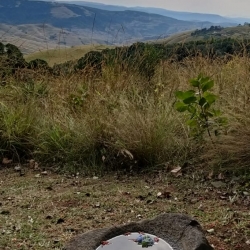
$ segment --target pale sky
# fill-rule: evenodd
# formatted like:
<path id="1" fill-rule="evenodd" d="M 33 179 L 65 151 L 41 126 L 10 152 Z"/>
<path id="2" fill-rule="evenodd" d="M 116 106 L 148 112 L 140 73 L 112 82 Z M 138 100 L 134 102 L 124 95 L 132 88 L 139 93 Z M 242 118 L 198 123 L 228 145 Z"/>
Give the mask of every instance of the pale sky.
<path id="1" fill-rule="evenodd" d="M 90 2 L 97 2 L 106 4 L 128 6 L 134 6 L 153 7 L 157 7 L 164 8 L 170 10 L 183 11 L 205 13 L 211 13 L 223 15 L 223 16 L 242 17 L 250 18 L 250 0 L 84 0 Z M 72 1 L 70 0 L 59 0 L 62 1 Z"/>

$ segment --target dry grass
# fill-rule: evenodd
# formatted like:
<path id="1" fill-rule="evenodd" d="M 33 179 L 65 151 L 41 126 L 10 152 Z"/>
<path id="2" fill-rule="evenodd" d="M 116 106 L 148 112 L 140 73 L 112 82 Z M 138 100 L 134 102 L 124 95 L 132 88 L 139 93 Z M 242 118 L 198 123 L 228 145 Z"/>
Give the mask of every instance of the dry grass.
<path id="1" fill-rule="evenodd" d="M 248 170 L 249 126 L 249 99 L 248 94 L 250 90 L 249 79 L 250 62 L 248 58 L 235 56 L 231 61 L 227 62 L 220 60 L 213 61 L 202 58 L 187 59 L 181 63 L 162 62 L 158 67 L 155 76 L 148 82 L 138 73 L 124 70 L 118 65 L 112 66 L 103 66 L 102 73 L 98 74 L 90 69 L 70 75 L 54 76 L 29 70 L 17 72 L 16 76 L 6 79 L 6 85 L 0 90 L 1 104 L 1 124 L 2 135 L 1 148 L 2 156 L 17 158 L 17 151 L 23 156 L 35 158 L 45 163 L 53 161 L 68 166 L 68 162 L 74 162 L 74 167 L 79 168 L 85 172 L 102 165 L 105 169 L 128 168 L 133 167 L 143 169 L 148 167 L 159 166 L 169 161 L 180 164 L 190 160 L 205 159 L 217 166 L 223 167 L 226 159 L 228 168 L 231 160 L 235 170 L 242 169 Z M 226 134 L 216 138 L 216 147 L 207 140 L 203 146 L 189 138 L 189 131 L 185 123 L 186 115 L 178 114 L 172 106 L 175 100 L 174 93 L 177 89 L 182 90 L 190 88 L 188 84 L 188 80 L 197 76 L 201 72 L 215 80 L 214 92 L 218 95 L 217 105 L 228 119 L 228 125 L 225 129 Z M 124 150 L 131 153 L 133 157 L 128 157 L 121 154 Z"/>
<path id="2" fill-rule="evenodd" d="M 0 243 L 1 249 L 60 249 L 75 234 L 99 227 L 119 224 L 138 219 L 139 214 L 143 218 L 152 217 L 163 212 L 174 212 L 187 213 L 197 218 L 205 229 L 215 229 L 214 233 L 207 235 L 210 242 L 218 250 L 238 249 L 245 250 L 249 248 L 249 202 L 249 159 L 250 115 L 249 111 L 250 75 L 250 58 L 236 56 L 227 62 L 220 60 L 213 61 L 202 58 L 187 59 L 181 63 L 162 62 L 158 67 L 155 75 L 149 82 L 135 71 L 126 71 L 116 64 L 114 67 L 104 66 L 100 74 L 93 69 L 68 75 L 53 76 L 45 72 L 35 72 L 31 70 L 18 71 L 15 76 L 6 78 L 0 88 L 0 139 L 1 160 L 6 157 L 22 163 L 27 159 L 34 159 L 41 165 L 37 172 L 22 165 L 25 175 L 21 176 L 11 169 L 1 169 L 0 178 L 0 230 L 1 234 Z M 199 144 L 190 138 L 185 115 L 177 113 L 173 107 L 175 90 L 183 90 L 189 88 L 188 80 L 197 76 L 201 72 L 215 80 L 214 92 L 218 95 L 217 105 L 228 119 L 226 133 L 215 139 L 215 146 L 205 137 L 204 144 Z M 169 170 L 178 165 L 183 166 L 183 177 L 175 178 L 169 175 Z M 101 177 L 97 180 L 80 176 L 101 176 L 109 171 L 120 169 L 116 175 Z M 155 196 L 160 192 L 169 191 L 172 197 L 159 199 Z M 64 169 L 75 175 L 57 175 L 52 171 Z M 212 182 L 220 180 L 224 183 L 221 188 L 215 189 Z M 151 169 L 148 174 L 136 176 L 138 170 Z M 48 175 L 40 174 L 44 169 L 48 170 Z M 240 177 L 232 174 L 241 170 Z M 231 175 L 225 177 L 221 173 L 227 174 L 229 169 Z"/>

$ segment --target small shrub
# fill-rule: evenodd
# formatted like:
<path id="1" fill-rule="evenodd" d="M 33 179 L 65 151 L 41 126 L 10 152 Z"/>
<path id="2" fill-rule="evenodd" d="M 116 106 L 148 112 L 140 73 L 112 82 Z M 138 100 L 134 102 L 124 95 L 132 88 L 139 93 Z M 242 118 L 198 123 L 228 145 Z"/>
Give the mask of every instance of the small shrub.
<path id="1" fill-rule="evenodd" d="M 191 130 L 192 135 L 196 138 L 203 138 L 204 133 L 206 130 L 211 140 L 212 140 L 212 136 L 211 131 L 213 130 L 215 136 L 218 136 L 221 126 L 225 125 L 226 119 L 221 116 L 221 111 L 218 109 L 214 109 L 213 105 L 218 97 L 211 92 L 210 91 L 214 85 L 214 81 L 208 77 L 204 77 L 200 74 L 198 77 L 190 80 L 190 85 L 195 88 L 195 90 L 191 89 L 186 91 L 179 91 L 175 92 L 175 96 L 180 100 L 174 104 L 177 111 L 182 112 L 189 111 L 190 117 L 187 122 L 187 123 Z"/>

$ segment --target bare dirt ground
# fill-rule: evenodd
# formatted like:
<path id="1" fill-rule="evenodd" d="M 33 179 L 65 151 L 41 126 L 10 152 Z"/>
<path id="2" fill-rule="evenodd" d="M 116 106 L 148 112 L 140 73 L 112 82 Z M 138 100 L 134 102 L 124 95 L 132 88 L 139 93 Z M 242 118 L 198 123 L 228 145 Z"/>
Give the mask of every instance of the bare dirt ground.
<path id="1" fill-rule="evenodd" d="M 164 212 L 185 213 L 191 215 L 201 224 L 211 245 L 218 250 L 246 250 L 250 248 L 250 211 L 249 180 L 245 177 L 225 177 L 221 175 L 211 175 L 207 176 L 201 171 L 191 171 L 175 177 L 173 173 L 157 172 L 141 175 L 112 174 L 102 177 L 83 177 L 79 175 L 56 174 L 49 171 L 44 172 L 39 170 L 24 169 L 24 172 L 15 171 L 12 167 L 5 168 L 1 167 L 0 174 L 0 250 L 15 249 L 27 249 L 31 250 L 50 249 L 62 249 L 65 243 L 77 234 L 93 229 L 150 218 Z"/>

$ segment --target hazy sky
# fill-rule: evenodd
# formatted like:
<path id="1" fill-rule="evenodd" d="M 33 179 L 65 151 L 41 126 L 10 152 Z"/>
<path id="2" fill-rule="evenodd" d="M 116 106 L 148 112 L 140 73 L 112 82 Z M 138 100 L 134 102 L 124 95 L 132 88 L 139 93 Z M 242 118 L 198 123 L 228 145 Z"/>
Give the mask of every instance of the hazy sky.
<path id="1" fill-rule="evenodd" d="M 96 2 L 115 5 L 132 6 L 140 6 L 155 7 L 159 7 L 171 10 L 184 11 L 195 12 L 220 14 L 225 16 L 244 17 L 250 18 L 250 0 L 84 0 L 90 2 Z M 62 1 L 72 1 L 70 0 L 59 0 Z"/>

